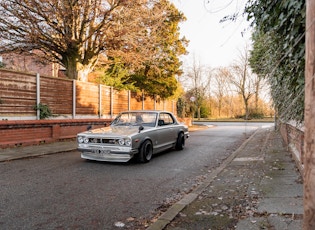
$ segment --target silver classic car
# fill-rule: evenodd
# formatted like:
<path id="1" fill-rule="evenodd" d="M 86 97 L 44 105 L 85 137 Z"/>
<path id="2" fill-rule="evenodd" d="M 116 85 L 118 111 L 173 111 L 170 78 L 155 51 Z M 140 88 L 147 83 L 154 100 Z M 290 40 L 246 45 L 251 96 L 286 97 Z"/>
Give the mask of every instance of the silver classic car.
<path id="1" fill-rule="evenodd" d="M 107 127 L 91 130 L 80 133 L 77 136 L 78 149 L 81 153 L 81 158 L 100 161 L 122 162 L 126 162 L 135 157 L 138 161 L 143 163 L 148 162 L 151 160 L 153 154 L 161 152 L 167 149 L 175 148 L 177 150 L 182 150 L 185 145 L 185 139 L 189 137 L 188 127 L 186 125 L 180 124 L 172 113 L 164 111 L 150 111 L 142 110 L 140 111 L 128 111 L 120 113 L 113 121 L 109 127 Z"/>

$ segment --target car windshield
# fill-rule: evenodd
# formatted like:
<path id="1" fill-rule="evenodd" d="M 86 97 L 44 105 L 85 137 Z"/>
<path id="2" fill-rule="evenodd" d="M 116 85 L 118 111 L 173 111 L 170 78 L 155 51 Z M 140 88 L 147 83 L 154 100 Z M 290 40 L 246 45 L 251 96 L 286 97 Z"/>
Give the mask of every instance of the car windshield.
<path id="1" fill-rule="evenodd" d="M 157 115 L 157 113 L 151 112 L 127 112 L 121 114 L 117 117 L 114 120 L 111 125 L 116 126 L 141 126 L 139 125 L 145 126 L 154 127 L 156 123 Z"/>

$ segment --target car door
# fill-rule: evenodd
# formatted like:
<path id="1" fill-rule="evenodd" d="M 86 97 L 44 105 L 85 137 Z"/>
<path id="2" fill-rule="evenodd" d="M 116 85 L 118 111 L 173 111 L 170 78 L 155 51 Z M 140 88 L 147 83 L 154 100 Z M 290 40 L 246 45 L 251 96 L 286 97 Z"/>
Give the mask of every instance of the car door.
<path id="1" fill-rule="evenodd" d="M 173 145 L 176 140 L 177 136 L 176 134 L 176 130 L 174 126 L 174 122 L 175 122 L 171 114 L 165 112 L 159 114 L 158 123 L 158 128 L 157 126 L 158 132 L 157 144 L 156 147 L 161 150 L 169 148 Z"/>

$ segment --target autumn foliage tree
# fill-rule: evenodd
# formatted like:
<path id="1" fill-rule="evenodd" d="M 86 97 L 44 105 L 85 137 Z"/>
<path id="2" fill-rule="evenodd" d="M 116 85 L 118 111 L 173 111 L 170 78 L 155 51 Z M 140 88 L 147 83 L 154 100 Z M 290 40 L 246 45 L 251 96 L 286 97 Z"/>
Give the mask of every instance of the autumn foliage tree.
<path id="1" fill-rule="evenodd" d="M 144 61 L 139 69 L 132 76 L 132 80 L 136 82 L 135 86 L 150 93 L 151 95 L 158 94 L 164 99 L 173 95 L 177 87 L 177 81 L 175 77 L 182 74 L 180 67 L 181 63 L 178 56 L 185 54 L 186 52 L 185 46 L 187 42 L 184 38 L 180 38 L 179 29 L 179 23 L 185 20 L 184 15 L 176 9 L 174 5 L 169 3 L 167 0 L 161 0 L 160 3 L 154 5 L 153 10 L 155 12 L 164 9 L 164 21 L 154 31 L 150 31 L 150 37 L 152 37 L 152 43 L 156 45 L 150 49 L 152 55 L 150 59 Z"/>
<path id="2" fill-rule="evenodd" d="M 135 89 L 145 91 L 148 96 L 160 95 L 161 98 L 166 98 L 171 96 L 175 93 L 178 84 L 175 76 L 182 75 L 180 56 L 186 54 L 186 47 L 188 41 L 184 38 L 181 38 L 179 32 L 179 23 L 185 20 L 184 15 L 176 9 L 176 7 L 167 0 L 161 0 L 154 3 L 149 11 L 142 11 L 142 15 L 137 16 L 144 19 L 141 22 L 146 24 L 135 46 L 126 48 L 126 45 L 122 42 L 120 47 L 111 50 L 108 53 L 109 60 L 107 60 L 107 65 L 100 69 L 104 72 L 101 79 L 105 84 L 120 88 Z M 141 33 L 140 27 L 134 28 Z M 135 25 L 130 25 L 129 28 Z"/>

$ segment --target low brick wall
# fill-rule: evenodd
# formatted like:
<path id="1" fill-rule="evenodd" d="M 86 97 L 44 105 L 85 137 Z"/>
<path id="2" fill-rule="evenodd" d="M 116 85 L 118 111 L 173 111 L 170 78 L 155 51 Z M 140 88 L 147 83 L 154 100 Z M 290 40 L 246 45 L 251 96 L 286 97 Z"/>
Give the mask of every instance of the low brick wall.
<path id="1" fill-rule="evenodd" d="M 93 128 L 103 127 L 109 125 L 112 119 L 67 119 L 63 120 L 36 120 L 14 121 L 0 121 L 0 148 L 5 148 L 21 146 L 33 145 L 73 139 L 75 138 L 77 133 L 87 130 L 87 128 L 90 124 Z"/>
<path id="2" fill-rule="evenodd" d="M 301 172 L 302 174 L 304 167 L 304 163 L 303 165 L 304 159 L 304 133 L 303 128 L 300 128 L 293 124 L 284 123 L 280 123 L 280 132 L 283 139 L 286 145 L 287 145 Z"/>

